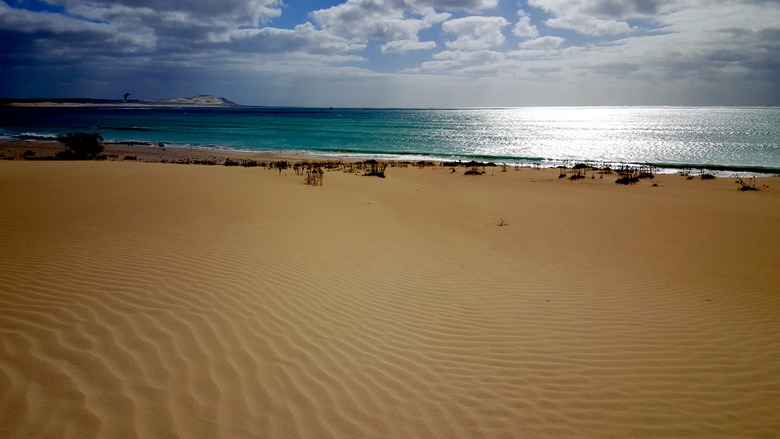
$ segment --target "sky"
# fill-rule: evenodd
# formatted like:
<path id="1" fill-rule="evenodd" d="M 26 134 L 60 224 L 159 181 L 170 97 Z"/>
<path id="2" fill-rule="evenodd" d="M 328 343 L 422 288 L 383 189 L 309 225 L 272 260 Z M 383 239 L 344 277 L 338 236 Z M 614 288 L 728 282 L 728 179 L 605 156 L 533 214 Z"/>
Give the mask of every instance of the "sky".
<path id="1" fill-rule="evenodd" d="M 421 108 L 586 105 L 780 105 L 780 0 L 251 0 L 0 0 L 0 98 L 73 97 L 120 99 L 126 91 L 135 99 L 185 97 L 204 94 L 223 97 L 244 105 L 339 107 L 414 107 Z"/>

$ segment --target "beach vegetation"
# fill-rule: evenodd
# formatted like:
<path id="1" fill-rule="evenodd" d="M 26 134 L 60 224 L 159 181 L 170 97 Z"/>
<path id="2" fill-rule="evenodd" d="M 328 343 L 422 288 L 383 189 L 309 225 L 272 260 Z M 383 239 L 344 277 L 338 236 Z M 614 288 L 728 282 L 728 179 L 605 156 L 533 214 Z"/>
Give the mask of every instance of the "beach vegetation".
<path id="1" fill-rule="evenodd" d="M 472 160 L 472 161 L 464 163 L 461 164 L 465 166 L 466 167 L 483 167 L 481 168 L 490 167 L 496 167 L 497 165 L 493 162 L 487 162 L 485 163 Z"/>
<path id="2" fill-rule="evenodd" d="M 642 179 L 654 179 L 655 177 L 654 172 L 653 174 L 652 169 L 643 167 L 642 169 L 641 167 L 637 175 L 637 178 Z"/>
<path id="3" fill-rule="evenodd" d="M 318 162 L 319 166 L 325 169 L 332 170 L 339 169 L 343 164 L 344 163 L 340 160 L 326 160 L 328 161 L 324 161 Z"/>
<path id="4" fill-rule="evenodd" d="M 571 180 L 577 180 L 586 178 L 587 172 L 587 170 L 591 168 L 587 166 L 576 167 L 579 165 L 574 165 L 576 166 L 572 169 L 575 171 L 569 178 Z"/>
<path id="5" fill-rule="evenodd" d="M 212 166 L 217 164 L 216 160 L 214 159 L 196 159 L 191 161 L 193 164 L 202 165 L 207 165 Z"/>
<path id="6" fill-rule="evenodd" d="M 251 167 L 255 167 L 264 165 L 264 163 L 253 160 L 243 159 L 232 158 L 228 158 L 223 162 L 224 166 L 234 166 Z"/>
<path id="7" fill-rule="evenodd" d="M 304 182 L 306 185 L 317 186 L 323 186 L 323 178 L 324 174 L 323 170 L 319 167 L 313 167 L 305 171 L 305 178 Z"/>
<path id="8" fill-rule="evenodd" d="M 633 185 L 638 183 L 640 178 L 639 175 L 641 174 L 636 169 L 628 166 L 623 166 L 618 171 L 618 178 L 615 182 L 616 184 L 627 185 Z"/>
<path id="9" fill-rule="evenodd" d="M 387 167 L 387 163 L 381 163 L 375 160 L 371 159 L 372 160 L 367 160 L 362 163 L 364 170 L 364 176 L 374 176 L 382 178 L 385 178 L 385 171 Z"/>
<path id="10" fill-rule="evenodd" d="M 287 161 L 283 160 L 282 161 L 278 161 L 272 162 L 269 163 L 269 168 L 272 169 L 277 169 L 280 175 L 281 175 L 282 171 L 287 169 L 289 167 L 289 163 Z"/>
<path id="11" fill-rule="evenodd" d="M 703 180 L 713 180 L 717 178 L 713 175 L 708 173 L 704 173 L 699 177 Z"/>
<path id="12" fill-rule="evenodd" d="M 502 227 L 506 226 L 509 224 L 503 219 L 499 219 L 496 223 L 497 226 Z"/>
<path id="13" fill-rule="evenodd" d="M 128 161 L 135 161 L 137 160 L 137 156 L 133 156 L 128 155 L 124 156 L 123 160 Z"/>
<path id="14" fill-rule="evenodd" d="M 31 150 L 26 150 L 22 155 L 23 158 L 28 158 L 33 157 L 35 156 L 35 152 Z"/>
<path id="15" fill-rule="evenodd" d="M 637 184 L 639 180 L 638 177 L 627 175 L 623 176 L 621 176 L 614 182 L 617 184 L 628 185 L 632 185 Z"/>
<path id="16" fill-rule="evenodd" d="M 485 174 L 484 166 L 482 169 L 481 169 L 476 166 L 472 166 L 471 168 L 465 171 L 464 175 L 481 175 Z"/>
<path id="17" fill-rule="evenodd" d="M 60 159 L 73 160 L 95 158 L 103 151 L 103 139 L 101 135 L 97 133 L 92 133 L 78 132 L 76 133 L 60 134 L 55 138 L 65 145 L 65 150 L 56 153 L 56 157 Z"/>
<path id="18" fill-rule="evenodd" d="M 768 186 L 764 185 L 760 188 L 756 186 L 756 182 L 755 177 L 751 177 L 746 181 L 741 178 L 734 183 L 738 184 L 740 187 L 737 189 L 740 191 L 757 191 L 763 188 L 768 188 Z"/>
<path id="19" fill-rule="evenodd" d="M 625 185 L 627 186 L 631 184 L 637 184 L 639 181 L 639 179 L 635 177 L 628 176 L 624 176 L 622 177 L 618 177 L 618 179 L 614 181 L 616 182 L 614 183 Z"/>

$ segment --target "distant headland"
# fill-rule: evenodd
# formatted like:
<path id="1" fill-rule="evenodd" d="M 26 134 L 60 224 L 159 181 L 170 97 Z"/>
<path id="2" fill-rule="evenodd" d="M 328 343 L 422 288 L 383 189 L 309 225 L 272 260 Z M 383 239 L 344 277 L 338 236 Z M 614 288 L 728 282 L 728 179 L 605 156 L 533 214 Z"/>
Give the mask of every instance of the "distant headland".
<path id="1" fill-rule="evenodd" d="M 196 107 L 239 107 L 240 105 L 225 98 L 208 95 L 199 95 L 192 97 L 182 98 L 135 100 L 116 100 L 81 98 L 34 98 L 22 99 L 0 98 L 0 105 L 17 106 L 42 107 L 77 107 L 110 106 L 131 107 L 135 106 L 152 107 L 177 107 L 181 106 Z"/>

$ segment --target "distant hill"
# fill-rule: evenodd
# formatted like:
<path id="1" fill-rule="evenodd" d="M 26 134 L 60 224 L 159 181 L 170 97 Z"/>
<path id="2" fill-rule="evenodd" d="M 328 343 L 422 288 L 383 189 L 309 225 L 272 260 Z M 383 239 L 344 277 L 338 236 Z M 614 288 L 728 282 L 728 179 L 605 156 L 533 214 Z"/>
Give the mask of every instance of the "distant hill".
<path id="1" fill-rule="evenodd" d="M 221 97 L 217 97 L 209 95 L 199 95 L 194 97 L 184 98 L 161 99 L 151 100 L 141 100 L 136 101 L 143 104 L 162 105 L 204 106 L 239 106 L 239 105 L 231 101 Z"/>
<path id="2" fill-rule="evenodd" d="M 161 107 L 178 106 L 209 107 L 235 107 L 242 106 L 225 98 L 206 95 L 199 95 L 186 98 L 155 99 L 145 100 L 115 100 L 80 98 L 34 98 L 22 99 L 0 98 L 0 105 L 25 106 L 54 107 L 73 107 L 96 106 L 157 106 Z"/>

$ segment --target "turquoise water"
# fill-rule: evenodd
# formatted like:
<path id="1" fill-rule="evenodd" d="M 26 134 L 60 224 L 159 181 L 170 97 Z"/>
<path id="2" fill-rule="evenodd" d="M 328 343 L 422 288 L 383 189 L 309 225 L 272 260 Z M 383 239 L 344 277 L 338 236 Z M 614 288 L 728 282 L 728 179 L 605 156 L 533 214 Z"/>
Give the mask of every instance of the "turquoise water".
<path id="1" fill-rule="evenodd" d="M 765 168 L 772 172 L 780 171 L 780 108 L 690 107 L 578 107 L 447 109 L 332 109 L 243 107 L 229 108 L 36 108 L 0 107 L 0 134 L 7 136 L 22 135 L 48 137 L 61 133 L 80 131 L 97 131 L 108 141 L 127 141 L 164 142 L 173 146 L 213 147 L 255 151 L 294 151 L 326 156 L 379 156 L 476 160 L 553 166 L 570 162 L 654 164 L 659 166 L 710 167 L 716 169 Z"/>

